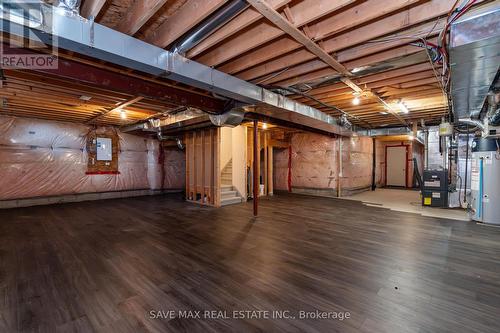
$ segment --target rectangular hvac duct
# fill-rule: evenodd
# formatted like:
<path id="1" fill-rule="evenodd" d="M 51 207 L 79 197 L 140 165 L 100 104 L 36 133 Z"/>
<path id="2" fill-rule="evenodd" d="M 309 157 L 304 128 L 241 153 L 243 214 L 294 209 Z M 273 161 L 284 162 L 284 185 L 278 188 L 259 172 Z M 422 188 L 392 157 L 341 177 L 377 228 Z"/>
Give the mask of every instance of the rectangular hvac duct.
<path id="1" fill-rule="evenodd" d="M 500 61 L 500 3 L 496 1 L 488 5 L 472 11 L 466 14 L 451 25 L 450 43 L 451 89 L 455 118 L 479 118 L 487 95 L 491 88 L 499 69 Z"/>
<path id="2" fill-rule="evenodd" d="M 43 17 L 43 22 L 32 22 L 29 18 L 19 19 L 19 12 L 24 8 L 17 8 L 20 4 L 4 1 L 0 6 L 0 31 L 16 36 L 26 38 L 34 35 L 45 44 L 54 45 L 60 48 L 159 77 L 163 77 L 195 87 L 251 105 L 261 105 L 281 111 L 279 117 L 313 128 L 317 127 L 326 132 L 349 136 L 350 132 L 337 125 L 336 119 L 314 108 L 304 105 L 248 82 L 188 59 L 178 54 L 170 52 L 76 15 L 72 15 L 55 7 L 44 5 L 38 5 L 41 15 L 34 15 L 33 8 L 30 12 L 32 17 Z"/>

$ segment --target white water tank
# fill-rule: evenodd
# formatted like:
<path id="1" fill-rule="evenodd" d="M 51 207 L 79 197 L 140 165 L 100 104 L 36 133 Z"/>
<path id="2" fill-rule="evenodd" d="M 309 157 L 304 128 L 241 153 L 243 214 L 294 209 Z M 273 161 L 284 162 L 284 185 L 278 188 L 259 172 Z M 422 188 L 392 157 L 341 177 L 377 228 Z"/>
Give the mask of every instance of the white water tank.
<path id="1" fill-rule="evenodd" d="M 471 190 L 471 200 L 470 204 L 471 208 L 470 215 L 473 220 L 490 224 L 500 225 L 500 139 L 496 138 L 477 138 L 473 141 L 472 148 Z"/>

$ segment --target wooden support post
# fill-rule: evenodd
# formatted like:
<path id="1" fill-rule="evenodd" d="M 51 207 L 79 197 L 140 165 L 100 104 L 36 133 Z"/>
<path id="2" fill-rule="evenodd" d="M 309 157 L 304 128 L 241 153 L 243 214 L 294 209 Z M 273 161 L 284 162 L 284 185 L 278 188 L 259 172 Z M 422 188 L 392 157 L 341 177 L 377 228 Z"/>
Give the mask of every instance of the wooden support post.
<path id="1" fill-rule="evenodd" d="M 197 156 L 196 151 L 197 151 L 196 147 L 197 143 L 197 133 L 193 131 L 193 177 L 194 175 L 193 182 L 193 196 L 192 200 L 195 201 L 197 200 L 198 187 L 197 182 L 197 160 Z"/>
<path id="2" fill-rule="evenodd" d="M 263 135 L 264 147 L 263 146 L 264 158 L 264 169 L 262 173 L 263 177 L 264 189 L 264 195 L 268 195 L 269 188 L 269 184 L 268 173 L 269 167 L 268 162 L 269 164 L 268 155 L 268 133 L 264 131 Z"/>
<path id="3" fill-rule="evenodd" d="M 258 209 L 259 187 L 259 181 L 258 156 L 259 152 L 258 135 L 258 121 L 254 119 L 253 124 L 253 156 L 254 154 L 253 161 L 253 212 L 254 216 L 258 216 Z"/>
<path id="4" fill-rule="evenodd" d="M 215 190 L 214 207 L 221 207 L 221 167 L 220 163 L 221 149 L 221 128 L 217 127 L 214 131 L 215 137 L 215 144 L 216 142 L 215 149 L 216 157 L 214 160 L 215 165 L 214 166 L 215 186 Z"/>
<path id="5" fill-rule="evenodd" d="M 291 144 L 288 148 L 288 192 L 292 192 L 292 153 L 292 148 Z"/>
<path id="6" fill-rule="evenodd" d="M 215 191 L 216 193 L 215 184 L 215 179 L 216 179 L 214 170 L 213 169 L 210 175 L 210 183 L 209 194 L 210 198 L 209 203 L 213 205 L 215 204 Z M 211 165 L 216 166 L 215 159 L 215 157 L 219 157 L 215 155 L 215 147 L 216 145 L 214 141 L 214 129 L 209 129 L 210 141 L 210 147 Z M 216 167 L 213 168 L 216 169 Z"/>
<path id="7" fill-rule="evenodd" d="M 268 146 L 268 195 L 272 196 L 273 194 L 274 185 L 273 180 L 273 146 L 269 145 L 271 146 Z"/>
<path id="8" fill-rule="evenodd" d="M 338 144 L 339 142 L 338 159 L 338 171 L 337 190 L 337 196 L 340 197 L 342 196 L 342 179 L 343 175 L 342 154 L 342 148 L 343 138 L 341 137 L 339 137 Z"/>
<path id="9" fill-rule="evenodd" d="M 374 136 L 372 139 L 372 181 L 372 191 L 375 191 L 376 187 L 376 139 Z"/>
<path id="10" fill-rule="evenodd" d="M 206 136 L 205 130 L 201 131 L 201 167 L 202 174 L 201 181 L 201 197 L 200 202 L 201 206 L 206 204 L 205 199 L 205 187 L 206 169 L 207 167 L 205 157 L 205 134 Z M 212 166 L 212 164 L 209 165 L 209 170 L 211 170 Z"/>

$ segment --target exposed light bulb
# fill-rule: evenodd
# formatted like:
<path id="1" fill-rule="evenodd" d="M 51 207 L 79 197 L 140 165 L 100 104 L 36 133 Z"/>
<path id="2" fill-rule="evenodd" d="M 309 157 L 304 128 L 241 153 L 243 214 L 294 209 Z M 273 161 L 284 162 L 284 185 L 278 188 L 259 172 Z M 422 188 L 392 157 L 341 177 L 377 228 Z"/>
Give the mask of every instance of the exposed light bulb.
<path id="1" fill-rule="evenodd" d="M 262 126 L 262 127 L 265 131 L 268 127 L 267 123 L 263 123 Z"/>
<path id="2" fill-rule="evenodd" d="M 416 138 L 412 135 L 409 135 L 409 140 L 412 141 Z"/>
<path id="3" fill-rule="evenodd" d="M 125 110 L 122 109 L 120 112 L 120 115 L 121 119 L 127 119 L 127 115 Z"/>
<path id="4" fill-rule="evenodd" d="M 352 101 L 352 104 L 355 105 L 359 105 L 360 103 L 360 98 L 357 96 L 356 95 Z"/>

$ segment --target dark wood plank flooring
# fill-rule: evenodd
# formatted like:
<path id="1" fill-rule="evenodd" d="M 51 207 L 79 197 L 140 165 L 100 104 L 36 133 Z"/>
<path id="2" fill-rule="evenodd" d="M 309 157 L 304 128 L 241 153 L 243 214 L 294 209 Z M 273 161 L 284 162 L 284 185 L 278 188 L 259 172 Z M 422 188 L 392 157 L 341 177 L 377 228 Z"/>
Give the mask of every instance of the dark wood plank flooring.
<path id="1" fill-rule="evenodd" d="M 204 208 L 183 202 L 176 196 L 147 197 L 49 206 L 0 211 L 0 332 L 344 332 L 500 332 L 500 229 L 463 222 L 439 219 L 364 206 L 359 202 L 285 194 L 261 201 L 260 216 L 256 221 L 251 216 L 251 202 L 219 209 Z M 348 311 L 352 317 L 346 320 L 322 319 L 152 319 L 150 312 L 162 310 L 238 310 L 281 310 L 296 314 L 300 311 Z"/>

